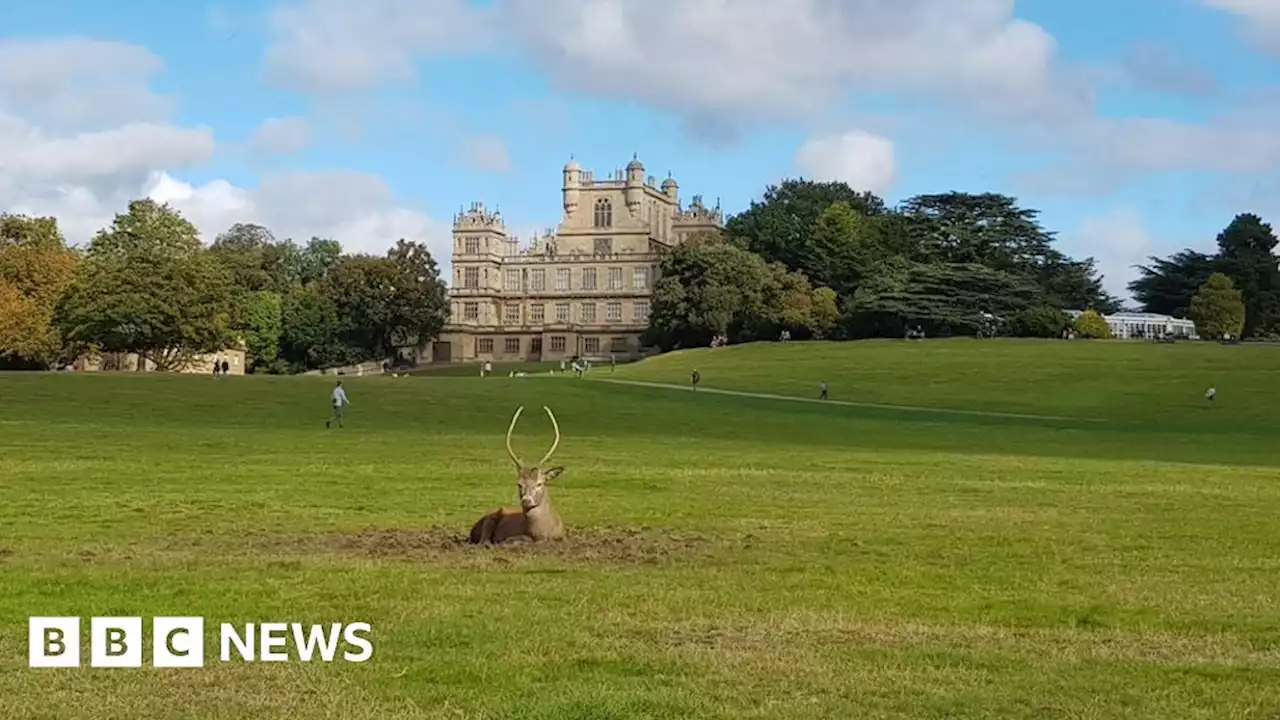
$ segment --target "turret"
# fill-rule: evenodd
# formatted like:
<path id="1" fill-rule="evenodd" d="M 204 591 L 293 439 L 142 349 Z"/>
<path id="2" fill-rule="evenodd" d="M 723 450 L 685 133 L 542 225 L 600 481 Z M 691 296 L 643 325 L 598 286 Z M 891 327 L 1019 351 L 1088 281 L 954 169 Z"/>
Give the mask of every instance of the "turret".
<path id="1" fill-rule="evenodd" d="M 672 203 L 678 206 L 678 184 L 669 174 L 660 187 L 662 191 Z"/>
<path id="2" fill-rule="evenodd" d="M 643 198 L 644 166 L 634 154 L 633 159 L 626 167 L 626 179 L 625 200 L 629 210 L 633 215 L 638 214 Z"/>
<path id="3" fill-rule="evenodd" d="M 563 167 L 563 184 L 562 188 L 563 204 L 566 217 L 571 217 L 577 211 L 579 200 L 579 189 L 581 185 L 581 166 L 571 157 L 570 161 Z"/>

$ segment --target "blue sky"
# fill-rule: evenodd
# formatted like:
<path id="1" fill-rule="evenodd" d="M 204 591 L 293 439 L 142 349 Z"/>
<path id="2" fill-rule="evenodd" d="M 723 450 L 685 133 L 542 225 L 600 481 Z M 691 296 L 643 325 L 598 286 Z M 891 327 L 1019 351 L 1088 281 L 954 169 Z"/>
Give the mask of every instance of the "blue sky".
<path id="1" fill-rule="evenodd" d="M 401 236 L 428 241 L 446 263 L 448 224 L 455 209 L 476 199 L 497 207 L 518 234 L 554 226 L 559 218 L 559 170 L 570 155 L 602 174 L 638 155 L 654 177 L 676 176 L 685 199 L 696 193 L 734 213 L 786 176 L 841 179 L 897 202 L 913 194 L 954 190 L 1008 193 L 1037 209 L 1071 255 L 1097 257 L 1112 291 L 1122 292 L 1133 262 L 1186 247 L 1211 248 L 1215 234 L 1239 211 L 1280 217 L 1280 1 L 1267 0 L 1053 0 L 796 0 L 784 6 L 762 0 L 362 0 L 303 0 L 272 5 L 235 0 L 207 5 L 138 0 L 115 6 L 71 0 L 8 7 L 0 45 L 0 151 L 0 191 L 4 209 L 58 214 L 71 240 L 84 240 L 132 198 L 148 194 L 174 203 L 210 237 L 235 221 L 261 222 L 285 237 L 333 236 L 352 250 L 380 252 Z"/>

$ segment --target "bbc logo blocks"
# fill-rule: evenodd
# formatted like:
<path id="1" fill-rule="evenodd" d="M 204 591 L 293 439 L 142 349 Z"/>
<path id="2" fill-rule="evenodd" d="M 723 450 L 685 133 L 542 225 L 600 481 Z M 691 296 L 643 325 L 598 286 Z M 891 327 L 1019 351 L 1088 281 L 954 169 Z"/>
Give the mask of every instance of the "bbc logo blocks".
<path id="1" fill-rule="evenodd" d="M 89 648 L 90 667 L 109 668 L 139 668 L 143 666 L 144 630 L 142 617 L 94 617 L 90 619 Z M 204 619 L 200 617 L 154 617 L 151 624 L 152 666 L 159 668 L 196 668 L 204 666 Z M 81 666 L 81 619 L 77 617 L 30 617 L 29 622 L 29 668 L 67 668 Z"/>

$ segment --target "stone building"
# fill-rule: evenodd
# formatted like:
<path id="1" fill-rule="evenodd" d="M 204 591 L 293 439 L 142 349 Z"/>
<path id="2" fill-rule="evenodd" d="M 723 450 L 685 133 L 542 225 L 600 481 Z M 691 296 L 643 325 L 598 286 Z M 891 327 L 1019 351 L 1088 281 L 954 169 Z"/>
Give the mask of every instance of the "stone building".
<path id="1" fill-rule="evenodd" d="M 556 360 L 577 355 L 589 358 L 630 357 L 639 353 L 641 334 L 647 329 L 651 294 L 657 278 L 661 250 L 679 244 L 694 233 L 723 230 L 723 215 L 719 207 L 707 208 L 698 195 L 682 209 L 676 181 L 669 177 L 658 186 L 637 158 L 625 167 L 600 180 L 572 160 L 563 167 L 563 215 L 556 232 L 547 231 L 523 248 L 518 237 L 508 235 L 501 217 L 478 202 L 454 218 L 449 323 L 430 350 L 434 362 Z"/>

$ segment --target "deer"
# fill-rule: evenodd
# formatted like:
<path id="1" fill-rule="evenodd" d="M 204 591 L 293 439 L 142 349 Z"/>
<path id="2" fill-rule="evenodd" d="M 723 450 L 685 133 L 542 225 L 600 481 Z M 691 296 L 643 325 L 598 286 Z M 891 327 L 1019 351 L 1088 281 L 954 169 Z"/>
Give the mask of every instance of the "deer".
<path id="1" fill-rule="evenodd" d="M 472 544 L 497 544 L 513 539 L 530 540 L 534 542 L 564 539 L 563 522 L 551 502 L 548 492 L 548 483 L 564 473 L 564 467 L 544 467 L 556 450 L 560 441 L 560 431 L 554 414 L 548 407 L 542 406 L 552 424 L 555 434 L 551 447 L 537 463 L 530 467 L 513 450 L 511 442 L 512 434 L 524 407 L 520 405 L 514 413 L 506 435 L 506 450 L 517 470 L 520 508 L 500 507 L 482 516 L 471 529 L 469 539 Z"/>

